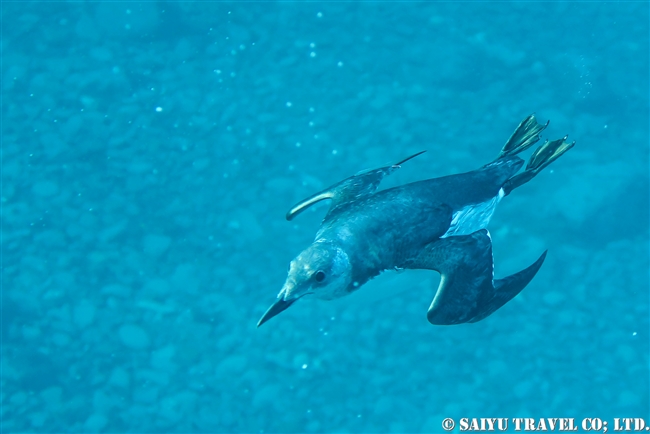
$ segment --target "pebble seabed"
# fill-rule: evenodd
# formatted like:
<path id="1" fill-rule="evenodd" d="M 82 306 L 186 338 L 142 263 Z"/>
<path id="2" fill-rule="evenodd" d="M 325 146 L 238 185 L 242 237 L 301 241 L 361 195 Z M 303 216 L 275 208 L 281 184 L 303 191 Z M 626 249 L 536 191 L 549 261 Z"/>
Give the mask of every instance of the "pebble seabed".
<path id="1" fill-rule="evenodd" d="M 0 412 L 2 432 L 439 432 L 444 417 L 647 417 L 649 405 L 648 312 L 648 3 L 629 3 L 157 3 L 6 3 L 2 4 L 2 328 Z M 303 300 L 258 330 L 254 325 L 280 289 L 288 261 L 310 242 L 324 210 L 319 206 L 288 224 L 282 216 L 293 203 L 361 169 L 377 167 L 427 148 L 429 152 L 408 163 L 385 182 L 389 185 L 473 169 L 491 160 L 520 120 L 532 112 L 552 122 L 543 137 L 553 139 L 568 133 L 579 144 L 529 184 L 502 202 L 491 224 L 498 278 L 523 269 L 548 247 L 550 253 L 541 271 L 521 295 L 485 321 L 469 326 L 431 327 L 424 316 L 437 281 L 436 273 L 388 273 L 347 301 L 325 303 Z"/>

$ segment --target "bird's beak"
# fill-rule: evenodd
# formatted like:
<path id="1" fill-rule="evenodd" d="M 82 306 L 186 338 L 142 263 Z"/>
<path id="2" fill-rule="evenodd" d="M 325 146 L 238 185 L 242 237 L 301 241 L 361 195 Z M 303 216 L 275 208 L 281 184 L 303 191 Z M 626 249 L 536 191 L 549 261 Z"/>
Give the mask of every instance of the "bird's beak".
<path id="1" fill-rule="evenodd" d="M 297 299 L 286 301 L 282 298 L 279 298 L 264 314 L 258 322 L 257 327 L 261 326 L 265 322 L 277 315 L 291 306 Z"/>

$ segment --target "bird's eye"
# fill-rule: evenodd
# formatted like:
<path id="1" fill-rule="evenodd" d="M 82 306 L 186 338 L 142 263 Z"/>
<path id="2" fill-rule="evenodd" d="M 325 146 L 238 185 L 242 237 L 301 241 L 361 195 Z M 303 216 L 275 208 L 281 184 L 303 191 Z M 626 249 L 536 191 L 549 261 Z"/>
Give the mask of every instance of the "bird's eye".
<path id="1" fill-rule="evenodd" d="M 314 278 L 316 282 L 320 282 L 319 283 L 324 281 L 326 276 L 324 275 L 326 274 L 322 271 L 318 271 L 314 274 Z"/>

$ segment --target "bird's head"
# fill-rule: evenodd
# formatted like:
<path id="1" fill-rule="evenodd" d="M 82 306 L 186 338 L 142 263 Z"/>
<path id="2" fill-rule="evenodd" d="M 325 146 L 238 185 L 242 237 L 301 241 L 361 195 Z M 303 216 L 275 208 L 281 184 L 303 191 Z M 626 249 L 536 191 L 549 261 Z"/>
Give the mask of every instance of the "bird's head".
<path id="1" fill-rule="evenodd" d="M 278 300 L 272 305 L 258 322 L 259 326 L 286 309 L 292 304 L 303 296 L 312 294 L 316 297 L 322 299 L 334 299 L 346 294 L 346 290 L 352 281 L 352 268 L 348 256 L 343 249 L 331 243 L 317 240 L 290 262 L 288 275 L 284 285 L 278 296 Z"/>

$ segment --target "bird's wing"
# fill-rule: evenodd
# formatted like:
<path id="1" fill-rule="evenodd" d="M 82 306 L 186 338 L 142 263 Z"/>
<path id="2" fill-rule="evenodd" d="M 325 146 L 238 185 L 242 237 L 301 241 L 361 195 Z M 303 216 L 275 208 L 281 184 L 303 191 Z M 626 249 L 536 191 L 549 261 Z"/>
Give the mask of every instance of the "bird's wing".
<path id="1" fill-rule="evenodd" d="M 299 202 L 288 211 L 286 215 L 287 220 L 291 220 L 312 205 L 323 200 L 328 199 L 332 201 L 330 208 L 327 215 L 331 214 L 334 210 L 350 202 L 374 194 L 383 178 L 399 168 L 405 162 L 421 154 L 426 151 L 422 151 L 395 164 L 377 169 L 361 172 L 321 191 Z"/>
<path id="2" fill-rule="evenodd" d="M 454 236 L 440 239 L 426 245 L 415 257 L 405 260 L 401 267 L 415 269 L 430 269 L 438 271 L 441 275 L 440 284 L 427 313 L 428 321 L 436 325 L 447 325 L 481 321 L 517 295 L 533 278 L 541 266 L 546 256 L 546 252 L 532 265 L 520 272 L 499 280 L 493 280 L 493 260 L 491 240 L 487 231 L 483 229 L 468 235 Z"/>

